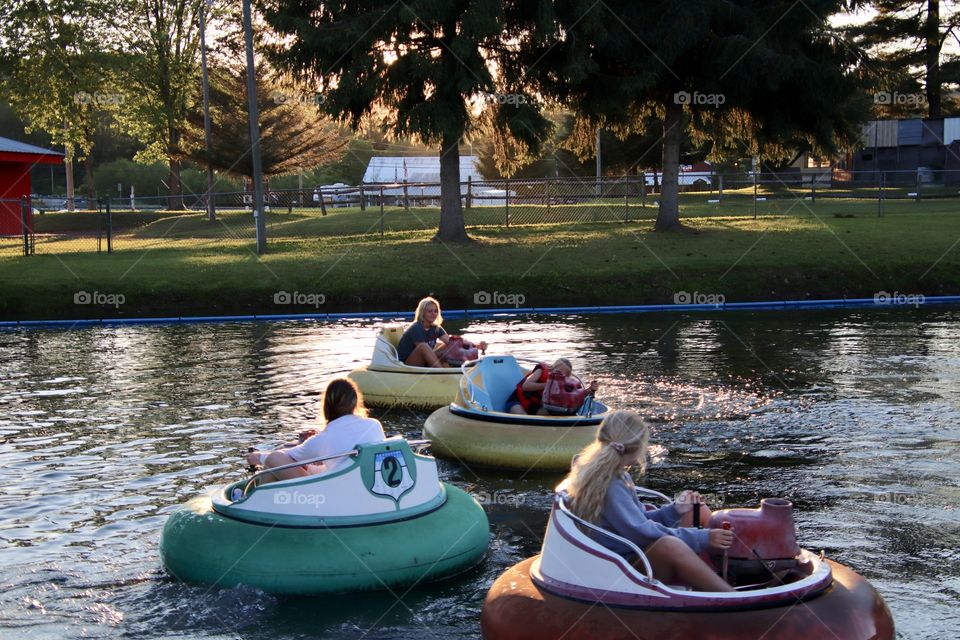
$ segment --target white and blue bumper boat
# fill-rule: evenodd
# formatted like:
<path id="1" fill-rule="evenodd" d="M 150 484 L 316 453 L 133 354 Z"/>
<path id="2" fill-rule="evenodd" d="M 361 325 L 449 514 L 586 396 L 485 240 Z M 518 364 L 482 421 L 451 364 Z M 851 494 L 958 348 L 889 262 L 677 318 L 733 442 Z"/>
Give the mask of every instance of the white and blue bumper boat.
<path id="1" fill-rule="evenodd" d="M 519 360 L 510 355 L 488 355 L 478 360 L 464 363 L 461 368 L 463 372 L 456 400 L 432 413 L 425 422 L 423 433 L 431 442 L 431 449 L 437 456 L 486 467 L 549 471 L 564 471 L 569 469 L 572 457 L 593 441 L 599 424 L 610 410 L 605 404 L 589 396 L 574 415 L 518 415 L 506 411 L 506 405 L 517 384 L 538 363 L 531 360 Z"/>

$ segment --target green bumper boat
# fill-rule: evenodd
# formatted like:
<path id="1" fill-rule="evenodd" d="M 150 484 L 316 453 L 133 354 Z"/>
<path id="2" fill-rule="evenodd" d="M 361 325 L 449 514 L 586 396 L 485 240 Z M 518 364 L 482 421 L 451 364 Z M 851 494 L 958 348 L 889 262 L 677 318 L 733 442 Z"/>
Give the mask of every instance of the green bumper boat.
<path id="1" fill-rule="evenodd" d="M 439 481 L 435 459 L 415 453 L 403 438 L 392 438 L 381 443 L 357 446 L 347 463 L 330 473 L 255 486 L 253 479 L 233 484 L 192 500 L 170 516 L 161 535 L 160 558 L 169 575 L 179 580 L 228 587 L 244 584 L 270 593 L 307 595 L 383 589 L 413 585 L 454 575 L 476 565 L 486 553 L 490 526 L 482 507 L 464 491 Z"/>

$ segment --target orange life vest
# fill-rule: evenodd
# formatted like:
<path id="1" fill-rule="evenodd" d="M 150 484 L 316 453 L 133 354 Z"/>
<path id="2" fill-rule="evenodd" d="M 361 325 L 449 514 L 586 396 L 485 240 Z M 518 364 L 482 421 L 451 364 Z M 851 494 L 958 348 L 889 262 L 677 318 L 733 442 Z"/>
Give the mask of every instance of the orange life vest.
<path id="1" fill-rule="evenodd" d="M 535 366 L 533 370 L 522 379 L 516 386 L 515 393 L 520 404 L 528 414 L 534 414 L 542 407 L 542 391 L 527 391 L 523 389 L 524 382 L 539 370 L 540 372 L 537 382 L 544 383 L 549 379 L 550 367 L 544 363 L 540 363 Z"/>

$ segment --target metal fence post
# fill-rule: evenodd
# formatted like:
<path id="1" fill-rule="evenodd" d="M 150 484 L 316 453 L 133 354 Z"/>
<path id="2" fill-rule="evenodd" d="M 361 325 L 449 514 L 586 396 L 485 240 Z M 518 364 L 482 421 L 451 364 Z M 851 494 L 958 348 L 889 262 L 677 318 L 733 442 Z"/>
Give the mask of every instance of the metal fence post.
<path id="1" fill-rule="evenodd" d="M 20 217 L 23 237 L 23 246 L 24 256 L 28 256 L 31 255 L 29 238 L 30 230 L 30 225 L 28 218 L 30 215 L 30 205 L 29 196 L 23 196 L 21 199 L 21 213 Z"/>
<path id="2" fill-rule="evenodd" d="M 112 253 L 112 221 L 111 198 L 109 195 L 106 200 L 106 212 L 107 234 L 107 254 Z"/>
<path id="3" fill-rule="evenodd" d="M 408 184 L 406 179 L 404 179 L 403 189 L 404 207 L 406 212 L 409 212 L 410 208 L 409 199 Z"/>
<path id="4" fill-rule="evenodd" d="M 102 246 L 104 230 L 103 202 L 102 198 L 97 198 L 96 202 L 97 212 L 97 253 L 102 253 Z M 169 198 L 165 201 L 169 202 Z"/>
<path id="5" fill-rule="evenodd" d="M 718 206 L 722 206 L 723 198 L 723 174 L 718 174 Z"/>
<path id="6" fill-rule="evenodd" d="M 812 204 L 816 205 L 816 187 L 817 179 L 815 175 L 811 179 L 811 198 Z"/>
<path id="7" fill-rule="evenodd" d="M 465 205 L 465 209 L 470 209 L 472 204 L 472 176 L 468 174 L 467 181 L 467 189 Z"/>
<path id="8" fill-rule="evenodd" d="M 509 228 L 510 220 L 509 210 L 510 190 L 510 180 L 508 176 L 505 180 L 505 226 Z"/>
<path id="9" fill-rule="evenodd" d="M 380 207 L 380 241 L 382 245 L 384 236 L 384 190 L 382 185 L 379 190 Z"/>
<path id="10" fill-rule="evenodd" d="M 918 167 L 916 174 L 916 178 L 915 182 L 916 192 L 915 201 L 920 203 L 921 197 L 921 186 L 920 171 Z"/>
<path id="11" fill-rule="evenodd" d="M 630 177 L 626 175 L 624 186 L 624 200 L 625 210 L 624 221 L 627 222 L 629 221 L 629 199 L 630 181 Z"/>
<path id="12" fill-rule="evenodd" d="M 549 178 L 545 180 L 544 187 L 544 200 L 546 207 L 546 212 L 549 217 L 551 210 L 550 185 L 550 181 Z"/>
<path id="13" fill-rule="evenodd" d="M 326 216 L 327 212 L 325 202 L 325 194 L 321 186 L 319 196 L 320 207 L 322 216 Z"/>
<path id="14" fill-rule="evenodd" d="M 646 205 L 646 197 L 647 193 L 646 184 L 646 179 L 645 172 L 641 172 L 640 176 L 641 192 L 641 207 L 645 209 Z"/>
<path id="15" fill-rule="evenodd" d="M 758 181 L 756 168 L 753 172 L 753 216 L 755 220 L 757 217 L 757 206 L 758 186 L 757 181 Z"/>
<path id="16" fill-rule="evenodd" d="M 883 191 L 885 179 L 884 172 L 879 172 L 878 179 L 878 192 L 877 207 L 878 217 L 882 217 L 882 209 Z"/>

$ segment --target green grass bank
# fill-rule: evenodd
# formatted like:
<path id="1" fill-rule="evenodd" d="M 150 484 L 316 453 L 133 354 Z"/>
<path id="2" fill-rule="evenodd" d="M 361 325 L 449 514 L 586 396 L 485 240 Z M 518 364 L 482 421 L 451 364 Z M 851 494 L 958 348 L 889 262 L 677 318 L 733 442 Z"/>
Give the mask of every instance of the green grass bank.
<path id="1" fill-rule="evenodd" d="M 271 215 L 269 252 L 256 256 L 249 222 L 244 215 L 209 223 L 199 214 L 140 214 L 136 223 L 118 225 L 112 254 L 68 250 L 25 257 L 8 254 L 0 257 L 0 318 L 7 320 L 226 314 L 409 310 L 421 296 L 432 291 L 449 308 L 482 308 L 486 299 L 498 306 L 622 305 L 672 303 L 678 293 L 721 296 L 727 301 L 853 297 L 871 297 L 880 292 L 933 295 L 960 294 L 960 201 L 941 200 L 921 203 L 886 203 L 883 217 L 876 216 L 876 204 L 832 202 L 805 205 L 789 214 L 735 215 L 689 207 L 684 220 L 696 233 L 665 234 L 651 232 L 652 208 L 634 207 L 635 220 L 594 222 L 588 208 L 580 221 L 550 221 L 509 227 L 468 219 L 475 242 L 462 247 L 431 242 L 437 219 L 437 211 L 392 209 L 384 213 L 384 232 L 381 238 L 379 211 L 336 210 L 326 217 L 296 211 Z M 89 242 L 89 238 L 66 237 L 61 242 Z M 51 216 L 44 225 L 66 224 Z"/>

